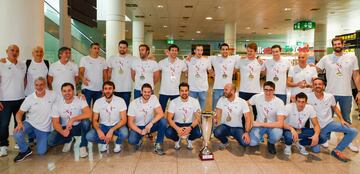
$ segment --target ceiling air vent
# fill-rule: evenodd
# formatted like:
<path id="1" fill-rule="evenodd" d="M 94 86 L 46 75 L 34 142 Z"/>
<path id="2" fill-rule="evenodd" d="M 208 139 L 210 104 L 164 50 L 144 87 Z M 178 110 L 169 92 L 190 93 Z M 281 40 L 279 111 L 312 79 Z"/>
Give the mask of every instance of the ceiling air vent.
<path id="1" fill-rule="evenodd" d="M 186 5 L 183 7 L 188 8 L 193 8 L 193 6 L 191 5 Z"/>
<path id="2" fill-rule="evenodd" d="M 145 18 L 145 16 L 141 15 L 135 15 L 135 18 Z"/>
<path id="3" fill-rule="evenodd" d="M 136 4 L 126 4 L 126 7 L 138 7 L 138 5 Z"/>

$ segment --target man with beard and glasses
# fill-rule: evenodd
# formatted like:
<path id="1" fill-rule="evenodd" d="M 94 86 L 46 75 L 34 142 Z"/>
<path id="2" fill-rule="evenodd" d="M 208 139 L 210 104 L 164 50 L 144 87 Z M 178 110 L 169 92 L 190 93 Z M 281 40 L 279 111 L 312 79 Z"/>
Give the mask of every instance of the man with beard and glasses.
<path id="1" fill-rule="evenodd" d="M 184 82 L 179 85 L 179 89 L 180 97 L 173 99 L 170 103 L 169 108 L 167 114 L 167 118 L 169 125 L 165 133 L 166 137 L 175 141 L 175 149 L 179 151 L 180 147 L 181 139 L 186 139 L 187 143 L 187 147 L 189 150 L 193 150 L 192 142 L 196 139 L 201 137 L 200 129 L 198 125 L 200 121 L 200 115 L 201 111 L 199 101 L 189 96 L 189 85 Z"/>
<path id="2" fill-rule="evenodd" d="M 131 67 L 132 61 L 139 59 L 129 54 L 127 54 L 128 49 L 128 45 L 127 41 L 123 40 L 121 40 L 118 45 L 118 51 L 119 51 L 117 55 L 114 55 L 107 59 L 108 71 L 108 77 L 107 75 L 108 80 L 110 80 L 114 82 L 115 86 L 115 90 L 114 95 L 115 95 L 124 99 L 127 106 L 128 107 L 130 102 L 131 96 L 132 85 L 131 72 Z"/>
<path id="3" fill-rule="evenodd" d="M 62 152 L 69 152 L 71 148 L 73 137 L 77 136 L 81 136 L 81 139 L 75 141 L 81 141 L 80 146 L 80 157 L 84 158 L 89 155 L 86 150 L 88 143 L 86 139 L 86 133 L 90 130 L 90 126 L 91 110 L 87 104 L 86 100 L 83 100 L 76 96 L 74 96 L 75 92 L 74 86 L 70 83 L 64 83 L 61 88 L 62 92 L 62 97 L 58 97 L 52 108 L 52 114 L 51 112 L 53 127 L 55 130 L 51 132 L 48 138 L 48 146 L 55 146 L 64 144 Z"/>
<path id="4" fill-rule="evenodd" d="M 61 85 L 65 83 L 70 83 L 74 85 L 75 87 L 78 82 L 78 71 L 79 71 L 78 67 L 75 63 L 71 62 L 71 49 L 67 47 L 61 47 L 58 51 L 58 55 L 59 61 L 56 62 L 50 65 L 50 67 L 48 77 L 48 88 L 53 91 L 60 96 L 61 94 Z"/>
<path id="5" fill-rule="evenodd" d="M 356 137 L 358 131 L 343 119 L 342 114 L 336 104 L 335 99 L 333 95 L 324 91 L 325 86 L 325 82 L 321 79 L 315 79 L 313 82 L 313 91 L 315 92 L 309 94 L 309 98 L 308 103 L 314 107 L 317 114 L 318 119 L 321 130 L 320 131 L 320 136 L 327 138 L 331 132 L 337 132 L 344 133 L 344 136 L 334 150 L 331 151 L 331 155 L 340 160 L 344 162 L 350 161 L 350 159 L 345 156 L 342 152 Z M 335 112 L 338 117 L 339 122 L 334 121 L 332 112 Z M 320 146 L 318 145 L 313 148 L 313 152 L 320 152 Z"/>
<path id="6" fill-rule="evenodd" d="M 231 83 L 227 83 L 224 88 L 224 96 L 221 98 L 219 100 L 216 107 L 216 118 L 217 116 L 216 123 L 218 120 L 221 124 L 215 128 L 214 132 L 214 136 L 222 142 L 219 146 L 219 150 L 223 150 L 229 145 L 229 141 L 227 137 L 233 136 L 241 146 L 248 146 L 250 142 L 250 138 L 249 134 L 251 127 L 251 116 L 250 112 L 249 107 L 246 101 L 237 96 L 236 95 L 236 86 Z M 245 118 L 245 125 L 243 125 L 242 120 L 243 114 Z"/>
<path id="7" fill-rule="evenodd" d="M 130 131 L 128 140 L 129 144 L 135 145 L 135 150 L 139 149 L 142 143 L 142 137 L 147 134 L 157 132 L 157 136 L 156 141 L 154 147 L 154 152 L 159 155 L 164 155 L 165 153 L 162 147 L 164 141 L 164 137 L 167 123 L 165 118 L 161 107 L 159 101 L 155 95 L 152 95 L 152 88 L 150 84 L 146 83 L 141 86 L 141 97 L 134 100 L 130 103 L 128 111 L 128 124 Z"/>
<path id="8" fill-rule="evenodd" d="M 343 53 L 344 41 L 340 38 L 333 38 L 332 41 L 332 45 L 334 52 L 333 54 L 327 55 L 320 59 L 316 66 L 319 70 L 325 70 L 326 72 L 327 85 L 325 91 L 330 94 L 334 95 L 336 103 L 339 103 L 340 108 L 343 119 L 347 122 L 351 124 L 351 120 L 350 116 L 352 104 L 352 93 L 351 82 L 353 77 L 357 89 L 356 102 L 360 104 L 360 81 L 358 61 L 357 57 L 351 53 Z M 360 150 L 351 143 L 348 146 L 351 151 L 357 152 Z"/>
<path id="9" fill-rule="evenodd" d="M 94 102 L 92 122 L 93 128 L 86 135 L 86 139 L 90 142 L 94 143 L 98 143 L 98 147 L 100 152 L 104 152 L 109 150 L 109 144 L 115 134 L 117 137 L 115 144 L 114 152 L 118 154 L 121 150 L 123 141 L 127 138 L 128 134 L 128 129 L 126 125 L 127 120 L 126 113 L 127 108 L 125 101 L 121 98 L 113 95 L 114 93 L 115 87 L 114 83 L 110 81 L 106 81 L 103 85 L 103 92 L 104 96 Z"/>
<path id="10" fill-rule="evenodd" d="M 150 53 L 150 49 L 148 45 L 144 44 L 140 44 L 139 49 L 140 59 L 136 59 L 132 64 L 131 69 L 131 76 L 134 82 L 135 82 L 134 93 L 134 99 L 141 97 L 141 89 L 142 85 L 146 83 L 150 84 L 153 89 L 154 85 L 159 81 L 160 73 L 159 69 L 158 64 L 156 61 L 152 60 L 148 57 Z"/>

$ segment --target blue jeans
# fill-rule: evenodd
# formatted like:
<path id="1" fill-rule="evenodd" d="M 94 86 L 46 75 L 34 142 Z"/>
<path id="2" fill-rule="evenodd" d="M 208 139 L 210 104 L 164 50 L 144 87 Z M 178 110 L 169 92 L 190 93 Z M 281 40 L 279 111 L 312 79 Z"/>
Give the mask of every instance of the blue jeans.
<path id="1" fill-rule="evenodd" d="M 163 143 L 166 129 L 167 122 L 165 118 L 163 118 L 161 119 L 153 125 L 151 129 L 150 128 L 150 133 L 156 132 L 157 130 L 157 136 L 156 143 Z M 143 135 L 139 134 L 139 133 L 132 130 L 130 130 L 129 136 L 128 140 L 129 144 L 135 145 L 138 144 L 141 139 L 142 139 Z M 144 126 L 139 126 L 138 125 L 139 129 L 143 130 L 146 127 Z"/>
<path id="2" fill-rule="evenodd" d="M 116 141 L 114 142 L 117 144 L 122 144 L 122 143 L 128 136 L 128 129 L 125 125 L 114 131 L 113 135 L 116 135 L 117 137 Z M 105 141 L 100 139 L 96 130 L 93 127 L 86 135 L 86 139 L 90 142 L 101 144 L 106 144 L 106 142 Z M 106 135 L 110 129 L 114 127 L 115 126 L 108 126 L 101 124 L 100 123 L 100 128 L 102 132 Z"/>
<path id="3" fill-rule="evenodd" d="M 159 101 L 162 108 L 163 112 L 165 112 L 167 103 L 169 99 L 172 100 L 180 96 L 178 95 L 166 95 L 160 94 L 159 97 Z"/>
<path id="4" fill-rule="evenodd" d="M 86 137 L 87 132 L 90 130 L 90 125 L 91 123 L 89 119 L 84 119 L 86 120 L 82 120 L 78 125 L 74 126 L 72 126 L 72 128 L 68 137 L 65 137 L 55 130 L 51 132 L 48 138 L 48 145 L 51 146 L 55 146 L 63 144 L 68 143 L 71 141 L 74 136 L 81 136 L 81 140 L 80 147 L 86 147 L 88 143 Z M 63 129 L 67 128 L 65 127 L 67 126 L 63 126 Z"/>
<path id="5" fill-rule="evenodd" d="M 287 102 L 286 103 L 287 99 L 287 95 L 285 94 L 275 94 L 275 96 L 282 100 L 284 103 L 285 106 Z"/>
<path id="6" fill-rule="evenodd" d="M 90 108 L 91 106 L 91 100 L 94 104 L 96 100 L 102 97 L 102 91 L 94 91 L 86 89 L 83 89 L 82 92 L 84 95 L 86 99 L 87 103 L 89 106 Z"/>
<path id="7" fill-rule="evenodd" d="M 168 138 L 174 141 L 178 141 L 179 139 L 178 133 L 176 131 L 173 127 L 170 126 L 166 129 L 165 136 Z M 202 135 L 200 131 L 200 130 L 199 126 L 197 126 L 192 129 L 188 138 L 188 139 L 192 141 L 196 139 L 201 137 Z M 191 125 L 191 123 L 175 123 L 177 126 L 182 127 L 187 127 Z"/>
<path id="8" fill-rule="evenodd" d="M 299 144 L 304 146 L 308 146 L 311 145 L 312 141 L 313 140 L 309 138 L 314 135 L 314 130 L 311 128 L 301 128 L 301 132 L 298 136 L 299 140 Z M 292 134 L 290 130 L 286 129 L 283 130 L 284 141 L 286 145 L 292 145 L 293 141 Z M 320 134 L 319 137 L 318 145 L 322 144 L 326 142 L 326 137 Z M 312 150 L 315 152 L 317 151 Z M 319 150 L 318 152 L 320 152 Z"/>
<path id="9" fill-rule="evenodd" d="M 242 127 L 231 127 L 227 125 L 223 124 L 221 124 L 215 128 L 213 132 L 215 137 L 220 140 L 222 144 L 224 144 L 228 143 L 228 136 L 233 136 L 241 146 L 247 146 L 250 144 L 245 143 L 242 137 L 243 136 L 244 130 Z"/>
<path id="10" fill-rule="evenodd" d="M 216 106 L 218 101 L 223 95 L 224 90 L 222 89 L 213 89 L 212 100 L 212 110 L 214 111 L 216 110 Z"/>
<path id="11" fill-rule="evenodd" d="M 0 147 L 3 146 L 8 146 L 9 144 L 8 138 L 9 136 L 9 124 L 11 119 L 11 115 L 13 115 L 15 124 L 14 123 L 15 127 L 17 126 L 17 122 L 16 121 L 15 116 L 19 109 L 24 99 L 20 99 L 22 100 L 10 101 L 1 101 L 2 104 L 4 108 L 1 112 L 0 110 Z"/>
<path id="12" fill-rule="evenodd" d="M 251 140 L 249 145 L 252 146 L 257 146 L 260 142 L 260 138 L 263 137 L 264 134 L 267 134 L 268 136 L 268 142 L 272 144 L 274 144 L 279 141 L 282 136 L 283 132 L 283 129 L 279 128 L 270 128 L 258 127 L 254 127 L 250 132 L 250 138 Z"/>
<path id="13" fill-rule="evenodd" d="M 128 107 L 130 102 L 131 96 L 131 92 L 114 92 L 114 96 L 115 95 L 122 98 L 125 102 L 127 107 Z"/>
<path id="14" fill-rule="evenodd" d="M 340 107 L 342 116 L 345 121 L 349 123 L 351 123 L 350 115 L 351 111 L 352 103 L 352 96 L 334 96 L 335 98 L 336 103 L 338 102 Z"/>
<path id="15" fill-rule="evenodd" d="M 24 129 L 19 131 L 19 132 L 14 133 L 13 137 L 14 137 L 15 140 L 19 147 L 19 151 L 21 152 L 25 152 L 29 147 L 28 144 L 25 139 L 26 135 L 32 134 L 35 135 L 37 152 L 39 155 L 43 155 L 45 154 L 47 150 L 47 146 L 48 136 L 50 132 L 44 132 L 39 130 L 35 128 L 29 123 L 26 121 L 23 122 Z"/>
<path id="16" fill-rule="evenodd" d="M 333 121 L 331 122 L 323 128 L 322 128 L 320 133 L 321 137 L 325 137 L 327 141 L 328 139 L 328 135 L 332 132 L 339 132 L 344 133 L 344 136 L 335 149 L 341 151 L 343 151 L 353 140 L 357 135 L 358 132 L 357 129 L 348 127 L 346 126 L 342 126 L 341 123 Z M 320 152 L 320 146 L 318 145 L 313 148 L 314 153 L 315 152 Z"/>
<path id="17" fill-rule="evenodd" d="M 190 90 L 189 95 L 192 97 L 199 100 L 200 106 L 202 111 L 205 111 L 205 104 L 207 95 L 207 91 L 197 92 L 191 91 Z"/>

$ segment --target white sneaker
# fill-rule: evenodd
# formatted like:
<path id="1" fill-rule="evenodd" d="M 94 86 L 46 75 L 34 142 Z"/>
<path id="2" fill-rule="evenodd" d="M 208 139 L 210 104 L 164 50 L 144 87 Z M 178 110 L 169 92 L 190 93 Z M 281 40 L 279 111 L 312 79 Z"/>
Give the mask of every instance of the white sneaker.
<path id="1" fill-rule="evenodd" d="M 99 151 L 102 152 L 106 152 L 108 149 L 109 148 L 107 144 L 98 144 Z"/>
<path id="2" fill-rule="evenodd" d="M 193 148 L 192 141 L 188 139 L 187 140 L 187 149 L 192 150 Z"/>
<path id="3" fill-rule="evenodd" d="M 353 145 L 351 142 L 348 146 L 349 149 L 354 152 L 359 152 L 359 148 L 354 145 Z"/>
<path id="4" fill-rule="evenodd" d="M 80 147 L 80 157 L 83 158 L 87 157 L 88 156 L 87 149 L 86 147 Z"/>
<path id="5" fill-rule="evenodd" d="M 115 144 L 114 152 L 117 153 L 119 153 L 121 150 L 121 144 Z"/>
<path id="6" fill-rule="evenodd" d="M 70 142 L 69 143 L 65 143 L 63 147 L 62 152 L 64 152 L 65 153 L 70 151 L 72 143 L 74 139 L 72 138 Z"/>
<path id="7" fill-rule="evenodd" d="M 322 147 L 327 148 L 329 147 L 329 144 L 327 140 L 326 142 L 322 144 Z"/>
<path id="8" fill-rule="evenodd" d="M 296 146 L 299 150 L 301 154 L 306 156 L 306 155 L 310 154 L 305 150 L 307 149 L 303 146 L 299 144 L 301 143 L 297 142 L 296 145 Z"/>
<path id="9" fill-rule="evenodd" d="M 284 154 L 290 156 L 292 152 L 291 151 L 291 145 L 285 145 Z"/>
<path id="10" fill-rule="evenodd" d="M 0 149 L 0 157 L 7 156 L 8 155 L 7 151 L 8 147 L 6 146 L 1 146 Z"/>
<path id="11" fill-rule="evenodd" d="M 179 138 L 179 140 L 175 142 L 175 148 L 174 146 L 175 150 L 179 150 L 181 148 L 180 144 L 181 142 L 181 138 Z"/>
<path id="12" fill-rule="evenodd" d="M 15 144 L 14 147 L 14 149 L 18 150 L 19 148 L 18 144 Z"/>

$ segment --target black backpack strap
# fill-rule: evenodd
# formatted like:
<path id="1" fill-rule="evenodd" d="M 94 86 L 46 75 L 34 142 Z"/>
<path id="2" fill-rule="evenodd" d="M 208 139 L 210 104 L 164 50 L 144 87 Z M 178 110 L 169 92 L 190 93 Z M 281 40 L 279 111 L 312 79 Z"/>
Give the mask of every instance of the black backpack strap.
<path id="1" fill-rule="evenodd" d="M 44 60 L 44 62 L 48 70 L 49 70 L 49 65 L 50 67 L 49 62 L 48 60 Z"/>
<path id="2" fill-rule="evenodd" d="M 32 60 L 31 59 L 27 59 L 29 60 L 26 60 L 26 74 L 27 76 L 29 66 L 30 66 Z"/>

